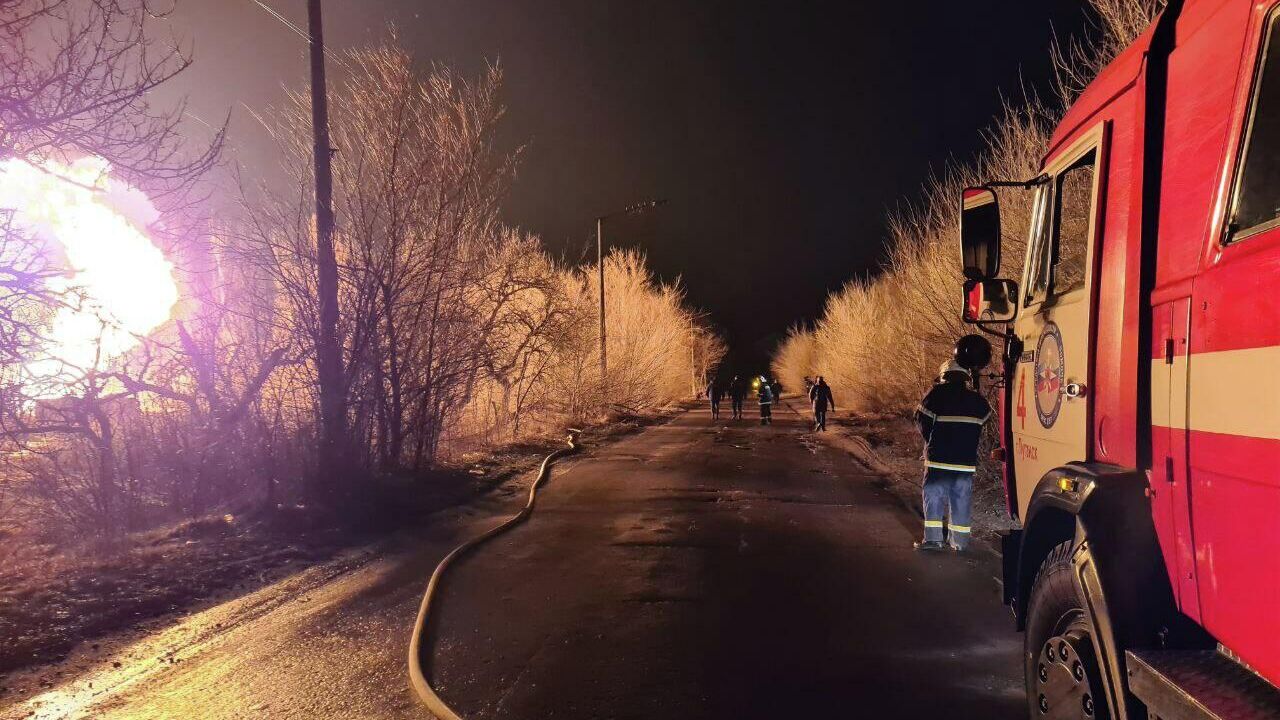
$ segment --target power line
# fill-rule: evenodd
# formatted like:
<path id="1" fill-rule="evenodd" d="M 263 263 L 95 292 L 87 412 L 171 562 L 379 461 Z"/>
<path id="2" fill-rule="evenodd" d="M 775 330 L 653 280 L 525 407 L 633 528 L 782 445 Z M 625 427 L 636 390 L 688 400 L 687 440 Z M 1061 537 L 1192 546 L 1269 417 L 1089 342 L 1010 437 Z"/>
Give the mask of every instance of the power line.
<path id="1" fill-rule="evenodd" d="M 312 42 L 309 33 L 297 26 L 282 14 L 261 0 L 249 0 L 266 12 L 309 44 Z M 349 71 L 353 71 L 353 68 L 349 65 L 339 56 L 335 54 L 327 48 L 325 48 L 325 56 L 332 61 Z"/>

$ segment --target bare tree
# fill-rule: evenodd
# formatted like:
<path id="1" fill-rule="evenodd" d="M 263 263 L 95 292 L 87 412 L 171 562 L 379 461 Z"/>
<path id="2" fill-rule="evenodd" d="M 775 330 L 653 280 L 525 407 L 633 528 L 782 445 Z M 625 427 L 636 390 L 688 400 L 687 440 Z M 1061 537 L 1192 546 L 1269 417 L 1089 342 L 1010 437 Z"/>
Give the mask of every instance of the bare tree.
<path id="1" fill-rule="evenodd" d="M 335 200 L 343 221 L 335 236 L 343 317 L 345 407 L 367 463 L 389 469 L 430 464 L 449 412 L 465 401 L 482 366 L 483 343 L 498 312 L 478 300 L 503 233 L 494 220 L 499 197 L 513 166 L 513 157 L 497 152 L 494 133 L 504 110 L 496 98 L 502 72 L 495 66 L 476 81 L 464 80 L 443 67 L 422 73 L 404 51 L 390 45 L 348 53 L 354 72 L 335 94 L 331 110 L 332 140 L 340 150 L 335 166 Z M 293 93 L 288 104 L 274 112 L 271 128 L 282 148 L 295 186 L 289 197 L 268 193 L 266 203 L 245 203 L 248 219 L 242 245 L 276 280 L 297 327 L 313 338 L 318 328 L 311 229 L 304 199 L 309 196 L 309 98 Z"/>
<path id="2" fill-rule="evenodd" d="M 87 155 L 105 158 L 113 170 L 155 196 L 184 190 L 217 160 L 224 131 L 218 130 L 212 143 L 192 155 L 181 131 L 185 105 L 164 109 L 154 108 L 149 99 L 152 92 L 188 69 L 193 56 L 171 39 L 156 38 L 168 8 L 152 0 L 0 0 L 0 159 L 18 158 L 39 166 L 45 160 Z"/>
<path id="3" fill-rule="evenodd" d="M 60 176 L 62 181 L 99 193 L 107 172 L 147 191 L 168 215 L 167 222 L 154 228 L 157 233 L 182 227 L 182 219 L 174 214 L 189 204 L 193 187 L 218 158 L 223 132 L 219 129 L 210 143 L 191 153 L 182 133 L 184 106 L 159 110 L 150 103 L 150 93 L 185 70 L 192 63 L 190 53 L 152 37 L 166 10 L 145 0 L 0 0 L 0 172 L 14 172 L 16 165 Z M 0 370 L 5 383 L 0 419 L 4 442 L 23 450 L 26 457 L 44 456 L 53 468 L 66 468 L 63 450 L 44 441 L 63 437 L 69 445 L 86 444 L 96 460 L 82 468 L 94 481 L 95 524 L 105 535 L 114 532 L 119 492 L 115 419 L 137 404 L 132 390 L 117 383 L 101 340 L 114 321 L 103 316 L 97 354 L 88 363 L 57 356 L 45 341 L 54 313 L 63 308 L 85 310 L 88 299 L 79 287 L 53 282 L 69 272 L 64 255 L 46 238 L 20 223 L 16 207 L 0 209 Z M 82 157 L 102 159 L 100 177 L 87 183 L 61 172 Z M 58 368 L 37 376 L 29 369 L 38 360 Z"/>
<path id="4" fill-rule="evenodd" d="M 1167 0 L 1088 0 L 1090 15 L 1095 24 L 1082 36 L 1055 41 L 1051 48 L 1051 57 L 1055 73 L 1055 86 L 1063 106 L 1069 105 L 1098 73 L 1147 28 L 1155 17 L 1167 5 Z"/>
<path id="5" fill-rule="evenodd" d="M 1030 95 L 1019 102 L 1007 102 L 985 137 L 986 146 L 972 162 L 950 166 L 925 182 L 920 198 L 894 211 L 889 218 L 890 249 L 882 270 L 873 277 L 855 280 L 831 295 L 811 337 L 794 333 L 774 358 L 778 372 L 795 377 L 816 370 L 844 388 L 851 408 L 870 410 L 903 410 L 913 405 L 964 328 L 958 318 L 955 293 L 961 282 L 953 237 L 958 223 L 959 198 L 964 187 L 992 180 L 1024 180 L 1035 175 L 1055 122 L 1086 84 L 1145 28 L 1164 5 L 1163 0 L 1089 0 L 1095 26 L 1083 36 L 1055 44 L 1051 52 L 1057 71 L 1057 97 L 1047 101 Z M 1016 272 L 1022 265 L 1031 218 L 1031 194 L 1017 190 L 1001 190 L 1003 256 L 1006 270 Z"/>
<path id="6" fill-rule="evenodd" d="M 813 330 L 802 325 L 791 327 L 775 353 L 771 363 L 771 371 L 782 383 L 784 387 L 799 388 L 805 387 L 805 381 L 814 379 L 820 372 L 818 364 L 819 357 L 817 349 L 816 338 Z"/>
<path id="7" fill-rule="evenodd" d="M 351 431 L 355 467 L 346 491 L 383 473 L 431 477 L 424 470 L 459 453 L 557 430 L 567 422 L 607 416 L 613 402 L 630 409 L 650 408 L 688 395 L 691 377 L 710 372 L 724 352 L 723 343 L 685 303 L 678 283 L 660 283 L 635 253 L 616 253 L 605 261 L 612 292 L 610 352 L 620 359 L 615 394 L 598 394 L 593 271 L 561 266 L 548 257 L 537 237 L 497 222 L 497 210 L 519 154 L 498 147 L 500 67 L 466 79 L 443 67 L 420 68 L 407 53 L 391 44 L 346 54 L 352 72 L 335 91 L 331 119 L 335 155 L 334 200 L 342 220 L 335 233 L 343 365 L 341 406 Z M 164 227 L 151 227 L 181 297 L 166 322 L 130 338 L 128 351 L 112 350 L 119 327 L 104 313 L 89 357 L 64 354 L 50 336 L 51 319 L 64 310 L 95 311 L 92 296 L 61 279 L 67 265 L 45 239 L 22 228 L 16 209 L 0 217 L 0 345 L 0 455 L 13 479 L 2 499 L 30 532 L 61 532 L 92 526 L 105 538 L 172 519 L 315 497 L 321 417 L 315 343 L 320 327 L 311 162 L 310 97 L 297 91 L 264 119 L 280 145 L 289 185 L 257 189 L 240 176 L 236 212 L 214 214 L 206 201 L 190 215 L 160 212 Z M 86 41 L 107 17 L 144 23 L 124 35 L 133 49 L 150 43 L 144 3 L 69 0 L 28 5 L 0 2 L 0 9 L 32 8 L 23 28 L 75 26 L 73 46 Z M 142 173 L 162 146 L 179 150 L 177 117 L 156 115 L 151 155 L 136 155 L 131 177 L 155 180 L 163 197 L 178 197 L 208 165 L 193 161 L 171 175 Z M 99 193 L 116 175 L 50 177 L 84 149 L 47 144 L 13 161 L 84 193 Z M 189 59 L 180 53 L 140 75 L 154 80 L 179 71 Z M 116 102 L 120 118 L 149 107 Z"/>

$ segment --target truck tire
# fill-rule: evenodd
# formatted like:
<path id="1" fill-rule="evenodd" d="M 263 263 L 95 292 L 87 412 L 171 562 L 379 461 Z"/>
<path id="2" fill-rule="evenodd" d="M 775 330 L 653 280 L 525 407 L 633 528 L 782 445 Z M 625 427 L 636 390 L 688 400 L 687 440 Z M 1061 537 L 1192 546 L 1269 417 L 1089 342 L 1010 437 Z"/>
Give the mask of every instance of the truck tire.
<path id="1" fill-rule="evenodd" d="M 1037 720 L 1109 720 L 1108 689 L 1097 658 L 1093 641 L 1094 629 L 1073 577 L 1072 552 L 1075 544 L 1069 540 L 1054 547 L 1040 566 L 1030 594 L 1024 645 L 1025 679 L 1030 718 Z"/>

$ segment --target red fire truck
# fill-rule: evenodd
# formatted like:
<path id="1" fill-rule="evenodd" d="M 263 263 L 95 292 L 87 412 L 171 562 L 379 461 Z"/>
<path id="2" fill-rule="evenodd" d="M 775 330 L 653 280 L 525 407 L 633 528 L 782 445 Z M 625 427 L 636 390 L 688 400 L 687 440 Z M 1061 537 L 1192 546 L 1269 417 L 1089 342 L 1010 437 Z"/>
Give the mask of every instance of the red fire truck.
<path id="1" fill-rule="evenodd" d="M 1160 17 L 1083 92 L 1053 134 L 1039 177 L 967 189 L 962 200 L 961 235 L 966 321 L 1003 338 L 1001 455 L 1009 509 L 1021 526 L 1004 540 L 1004 595 L 1025 635 L 1025 673 L 1030 715 L 1036 718 L 1280 718 L 1280 428 L 1280 0 L 1172 0 Z M 1000 223 L 996 189 L 1034 194 L 1025 263 L 1017 281 L 1000 276 Z"/>

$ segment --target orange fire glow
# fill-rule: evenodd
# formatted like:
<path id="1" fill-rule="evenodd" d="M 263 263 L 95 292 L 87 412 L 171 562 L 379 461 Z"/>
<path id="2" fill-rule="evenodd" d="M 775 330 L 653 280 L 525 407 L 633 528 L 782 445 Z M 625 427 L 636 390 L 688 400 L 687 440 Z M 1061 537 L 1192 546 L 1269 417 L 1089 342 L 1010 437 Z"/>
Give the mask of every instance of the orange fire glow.
<path id="1" fill-rule="evenodd" d="M 142 337 L 168 320 L 179 295 L 171 264 L 144 230 L 159 214 L 143 193 L 110 176 L 108 166 L 102 159 L 86 158 L 67 165 L 50 161 L 38 167 L 18 158 L 0 162 L 0 208 L 13 208 L 15 223 L 63 251 L 57 263 L 66 273 L 50 282 L 52 291 L 78 290 L 86 300 L 77 307 L 60 307 L 47 327 L 45 357 L 26 366 L 33 383 L 54 385 L 94 367 L 100 368 L 137 345 Z"/>

